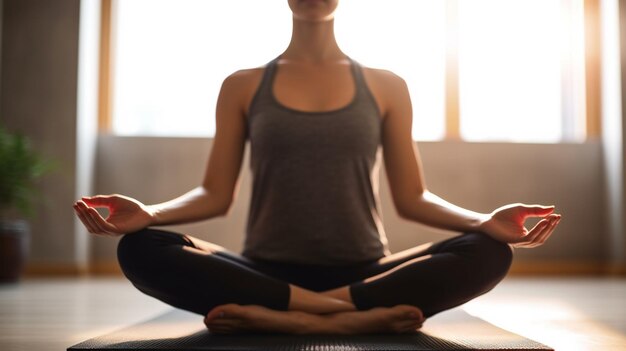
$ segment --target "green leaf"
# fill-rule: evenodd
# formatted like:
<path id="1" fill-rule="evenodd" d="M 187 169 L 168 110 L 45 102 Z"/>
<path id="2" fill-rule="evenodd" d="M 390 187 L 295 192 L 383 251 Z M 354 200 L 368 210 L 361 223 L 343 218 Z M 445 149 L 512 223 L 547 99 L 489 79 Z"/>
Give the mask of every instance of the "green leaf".
<path id="1" fill-rule="evenodd" d="M 38 152 L 33 147 L 29 139 L 22 135 L 17 133 L 10 133 L 4 127 L 0 125 L 0 214 L 4 213 L 8 211 L 17 210 L 22 216 L 30 217 L 34 214 L 33 205 L 37 198 L 36 193 L 37 189 L 36 185 L 39 179 L 45 175 L 53 171 L 55 167 L 55 163 L 50 160 L 45 158 Z"/>

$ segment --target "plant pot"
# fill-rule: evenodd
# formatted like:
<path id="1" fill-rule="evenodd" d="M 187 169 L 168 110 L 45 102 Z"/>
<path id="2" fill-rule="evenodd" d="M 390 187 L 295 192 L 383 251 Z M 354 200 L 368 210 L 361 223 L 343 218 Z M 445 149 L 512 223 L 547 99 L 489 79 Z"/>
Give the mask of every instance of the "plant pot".
<path id="1" fill-rule="evenodd" d="M 18 282 L 22 273 L 28 254 L 30 243 L 30 228 L 28 224 L 25 220 L 0 220 L 0 283 L 11 283 Z"/>

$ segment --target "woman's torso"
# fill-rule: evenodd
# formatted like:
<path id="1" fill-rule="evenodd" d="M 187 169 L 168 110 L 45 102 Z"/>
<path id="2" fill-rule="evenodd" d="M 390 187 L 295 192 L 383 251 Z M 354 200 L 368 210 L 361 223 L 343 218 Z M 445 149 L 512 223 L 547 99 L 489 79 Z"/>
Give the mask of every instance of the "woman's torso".
<path id="1" fill-rule="evenodd" d="M 367 83 L 367 74 L 359 63 L 348 58 L 344 63 L 312 67 L 293 63 L 283 64 L 277 58 L 254 73 L 258 74 L 256 87 L 250 97 L 246 112 L 247 136 L 251 143 L 250 167 L 253 175 L 253 188 L 248 217 L 243 255 L 255 259 L 310 264 L 340 265 L 374 260 L 389 254 L 386 237 L 382 223 L 378 193 L 378 177 L 381 161 L 381 131 L 383 114 L 380 101 Z"/>

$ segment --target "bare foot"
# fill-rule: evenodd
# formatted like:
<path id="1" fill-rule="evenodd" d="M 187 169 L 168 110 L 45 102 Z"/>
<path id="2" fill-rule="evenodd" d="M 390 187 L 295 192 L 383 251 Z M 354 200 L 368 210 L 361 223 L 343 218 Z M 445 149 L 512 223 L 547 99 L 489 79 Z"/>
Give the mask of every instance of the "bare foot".
<path id="1" fill-rule="evenodd" d="M 409 333 L 414 332 L 421 327 L 424 320 L 420 308 L 408 305 L 400 305 L 389 308 L 378 307 L 365 311 L 352 311 L 321 315 L 298 311 L 278 311 L 256 305 L 246 305 L 228 304 L 216 307 L 206 315 L 204 322 L 212 333 L 222 334 L 226 333 L 257 332 L 269 332 L 293 334 L 355 334 L 378 333 Z"/>
<path id="2" fill-rule="evenodd" d="M 408 305 L 398 305 L 390 308 L 382 307 L 378 307 L 365 311 L 356 311 L 344 312 L 328 315 L 332 319 L 336 329 L 342 334 L 390 333 L 413 333 L 420 329 L 425 319 L 420 309 L 414 306 Z"/>
<path id="3" fill-rule="evenodd" d="M 297 311 L 280 311 L 274 310 L 258 305 L 247 305 L 227 304 L 215 307 L 208 313 L 204 320 L 204 324 L 208 327 L 211 333 L 222 334 L 238 333 L 247 331 L 258 332 L 272 332 L 294 334 L 306 334 L 309 329 L 308 325 L 312 322 L 309 317 L 313 317 L 317 316 L 305 312 Z"/>

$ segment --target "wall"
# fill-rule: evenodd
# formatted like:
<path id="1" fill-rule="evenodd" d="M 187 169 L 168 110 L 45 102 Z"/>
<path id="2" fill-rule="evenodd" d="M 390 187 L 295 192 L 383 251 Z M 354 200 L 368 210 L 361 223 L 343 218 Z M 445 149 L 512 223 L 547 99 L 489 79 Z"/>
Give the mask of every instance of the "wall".
<path id="1" fill-rule="evenodd" d="M 42 198 L 37 207 L 37 217 L 31 220 L 31 244 L 28 270 L 41 270 L 50 271 L 51 267 L 63 272 L 84 272 L 88 269 L 90 236 L 75 217 L 71 206 L 77 194 L 92 191 L 93 173 L 95 161 L 98 73 L 98 52 L 100 0 L 73 0 L 57 1 L 35 0 L 5 0 L 2 18 L 2 44 L 0 108 L 0 122 L 10 130 L 22 132 L 32 140 L 35 146 L 56 163 L 56 170 L 46 177 L 40 186 Z"/>
<path id="2" fill-rule="evenodd" d="M 37 207 L 38 216 L 32 223 L 31 262 L 59 264 L 74 264 L 78 259 L 75 253 L 77 243 L 74 236 L 74 215 L 71 210 L 76 179 L 76 120 L 78 68 L 78 47 L 80 2 L 72 0 L 49 1 L 45 0 L 4 0 L 2 27 L 1 99 L 0 122 L 11 130 L 20 131 L 32 139 L 36 147 L 58 163 L 57 170 L 42 182 L 41 191 L 44 198 Z"/>
<path id="3" fill-rule="evenodd" d="M 621 242 L 622 246 L 621 255 L 619 255 L 621 267 L 626 264 L 626 226 L 625 222 L 626 214 L 626 144 L 625 140 L 626 132 L 626 46 L 626 1 L 618 1 L 619 21 L 619 29 L 618 43 L 620 50 L 619 54 L 620 60 L 620 82 L 618 90 L 620 94 L 618 101 L 620 107 L 621 116 L 616 114 L 615 118 L 620 119 L 621 131 L 621 173 L 622 177 L 621 182 L 621 213 L 616 214 L 621 218 L 621 230 L 611 234 L 620 238 L 614 241 Z"/>
<path id="4" fill-rule="evenodd" d="M 439 142 L 423 142 L 418 144 L 423 160 L 426 179 L 430 190 L 452 203 L 477 211 L 488 212 L 499 206 L 513 202 L 555 204 L 563 217 L 558 230 L 546 244 L 538 249 L 517 249 L 517 261 L 596 262 L 604 260 L 605 243 L 601 146 L 596 142 L 581 144 L 506 144 Z M 98 143 L 96 191 L 100 193 L 122 193 L 148 203 L 168 200 L 198 185 L 201 180 L 211 147 L 211 139 L 142 138 L 103 136 Z M 194 224 L 170 227 L 236 251 L 241 249 L 250 195 L 249 148 L 247 148 L 240 176 L 240 187 L 229 215 Z M 396 252 L 424 242 L 442 239 L 456 234 L 433 229 L 398 218 L 393 207 L 383 166 L 380 189 L 384 223 L 392 251 Z M 98 261 L 114 260 L 117 238 L 98 237 L 93 240 L 94 259 Z"/>

